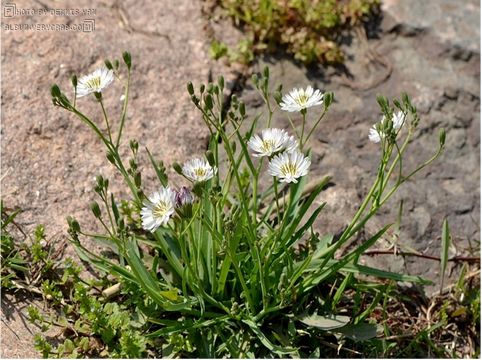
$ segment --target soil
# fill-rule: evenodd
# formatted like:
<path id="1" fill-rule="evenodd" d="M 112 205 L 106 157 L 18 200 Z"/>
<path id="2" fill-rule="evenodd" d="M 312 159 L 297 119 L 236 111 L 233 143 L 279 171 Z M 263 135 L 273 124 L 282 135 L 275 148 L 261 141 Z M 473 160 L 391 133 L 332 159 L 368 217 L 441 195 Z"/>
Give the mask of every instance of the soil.
<path id="1" fill-rule="evenodd" d="M 51 238 L 67 239 L 65 216 L 72 215 L 86 228 L 93 227 L 89 203 L 96 198 L 92 190 L 97 173 L 109 177 L 116 196 L 128 195 L 104 155 L 100 143 L 79 120 L 51 104 L 49 87 L 55 82 L 69 94 L 71 75 L 90 73 L 107 58 L 119 57 L 124 49 L 133 54 L 133 84 L 124 141 L 135 138 L 168 166 L 175 161 L 180 162 L 204 150 L 208 135 L 198 114 L 191 104 L 185 86 L 188 81 L 199 84 L 224 73 L 232 87 L 239 68 L 210 60 L 208 52 L 212 31 L 232 41 L 242 34 L 229 23 L 218 19 L 207 20 L 200 1 L 64 1 L 61 7 L 54 1 L 15 0 L 16 9 L 36 9 L 35 15 L 17 13 L 11 18 L 2 2 L 2 196 L 7 206 L 22 208 L 17 222 L 29 231 L 42 222 Z M 367 140 L 368 129 L 381 118 L 375 98 L 378 93 L 397 98 L 403 90 L 411 96 L 422 118 L 416 139 L 412 143 L 406 162 L 408 168 L 430 157 L 438 143 L 438 128 L 445 127 L 447 134 L 446 152 L 434 165 L 417 175 L 416 180 L 405 184 L 383 213 L 366 226 L 366 237 L 384 225 L 395 221 L 400 199 L 405 200 L 399 243 L 430 255 L 439 256 L 442 220 L 447 217 L 452 231 L 454 245 L 450 255 L 470 255 L 469 246 L 477 247 L 480 242 L 480 48 L 479 3 L 474 0 L 460 2 L 455 0 L 407 1 L 384 0 L 380 18 L 365 28 L 366 37 L 349 34 L 344 48 L 348 55 L 345 68 L 303 67 L 280 54 L 259 60 L 249 71 L 259 71 L 266 64 L 270 65 L 274 83 L 283 83 L 285 90 L 310 84 L 318 88 L 335 93 L 336 102 L 311 143 L 313 153 L 312 178 L 331 173 L 333 185 L 326 190 L 320 200 L 328 203 L 315 228 L 322 233 L 339 233 L 348 222 L 373 179 L 378 159 L 378 147 Z M 37 330 L 25 321 L 25 300 L 2 295 L 1 358 L 41 357 L 33 348 L 33 335 Z M 365 262 L 385 269 L 421 275 L 437 282 L 440 263 L 420 258 L 381 255 L 364 258 Z M 96 27 L 92 32 L 7 29 L 6 24 L 79 24 L 93 18 Z M 117 117 L 120 111 L 120 86 L 114 85 L 105 92 L 108 111 Z M 257 112 L 260 102 L 248 84 L 238 95 L 246 102 L 249 113 Z M 154 189 L 156 181 L 145 154 L 140 158 L 145 189 Z M 95 9 L 89 15 L 39 15 L 38 10 L 60 9 Z M 83 98 L 78 102 L 87 114 L 99 114 L 95 100 Z M 281 112 L 276 112 L 276 126 L 288 128 L 288 123 Z M 378 248 L 389 248 L 389 237 Z M 76 256 L 69 247 L 64 256 Z"/>

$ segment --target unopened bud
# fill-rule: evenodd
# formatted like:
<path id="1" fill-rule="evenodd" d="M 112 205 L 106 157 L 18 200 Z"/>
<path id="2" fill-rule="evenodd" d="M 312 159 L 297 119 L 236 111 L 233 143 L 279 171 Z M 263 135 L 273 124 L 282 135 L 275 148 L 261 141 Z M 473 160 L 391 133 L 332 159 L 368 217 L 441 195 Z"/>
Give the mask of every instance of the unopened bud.
<path id="1" fill-rule="evenodd" d="M 93 201 L 90 206 L 93 213 L 96 218 L 100 218 L 101 216 L 101 211 L 99 206 L 97 202 Z"/>
<path id="2" fill-rule="evenodd" d="M 213 103 L 212 96 L 209 94 L 207 94 L 204 98 L 205 106 L 207 110 L 211 110 L 213 107 Z"/>
<path id="3" fill-rule="evenodd" d="M 225 83 L 224 82 L 224 78 L 223 76 L 219 76 L 218 79 L 218 84 L 220 89 L 223 90 L 224 88 Z"/>
<path id="4" fill-rule="evenodd" d="M 137 152 L 139 144 L 138 144 L 137 140 L 133 139 L 132 138 L 129 143 L 131 150 L 135 153 Z"/>
<path id="5" fill-rule="evenodd" d="M 107 69 L 112 70 L 113 70 L 113 66 L 111 62 L 107 59 L 104 62 L 104 63 Z"/>
<path id="6" fill-rule="evenodd" d="M 194 87 L 192 83 L 193 82 L 188 82 L 187 87 L 188 92 L 191 96 L 194 95 Z"/>
<path id="7" fill-rule="evenodd" d="M 172 166 L 173 166 L 174 169 L 178 174 L 183 175 L 183 173 L 182 168 L 180 164 L 176 162 L 174 162 Z"/>
<path id="8" fill-rule="evenodd" d="M 444 128 L 441 128 L 439 132 L 439 138 L 440 146 L 443 147 L 445 143 L 446 137 L 446 133 Z"/>
<path id="9" fill-rule="evenodd" d="M 76 75 L 74 75 L 71 77 L 71 81 L 74 88 L 77 88 L 78 80 Z"/>
<path id="10" fill-rule="evenodd" d="M 257 74 L 253 74 L 252 76 L 252 80 L 256 88 L 258 88 L 259 80 Z"/>
<path id="11" fill-rule="evenodd" d="M 52 85 L 51 89 L 51 93 L 52 97 L 56 98 L 61 96 L 61 92 L 60 89 L 57 84 L 53 84 L 55 85 Z"/>
<path id="12" fill-rule="evenodd" d="M 124 51 L 122 55 L 124 61 L 128 69 L 132 68 L 131 67 L 131 54 L 129 52 L 125 51 Z"/>
<path id="13" fill-rule="evenodd" d="M 212 151 L 210 150 L 209 149 L 206 153 L 206 157 L 208 161 L 209 165 L 214 166 L 216 165 L 214 155 Z"/>
<path id="14" fill-rule="evenodd" d="M 267 66 L 265 66 L 263 70 L 263 74 L 265 78 L 269 78 L 270 73 L 269 71 L 269 67 Z"/>
<path id="15" fill-rule="evenodd" d="M 110 152 L 108 152 L 106 156 L 109 162 L 110 162 L 115 165 L 115 159 L 114 155 Z"/>
<path id="16" fill-rule="evenodd" d="M 189 188 L 182 186 L 179 191 L 176 192 L 176 198 L 175 196 L 176 202 L 176 207 L 182 207 L 185 205 L 189 205 L 193 203 L 194 199 L 193 195 L 189 189 Z"/>
<path id="17" fill-rule="evenodd" d="M 134 181 L 135 185 L 139 188 L 141 185 L 141 173 L 138 171 L 137 171 L 134 176 Z"/>
<path id="18" fill-rule="evenodd" d="M 240 102 L 239 105 L 239 112 L 242 117 L 244 117 L 246 115 L 246 111 L 244 102 Z"/>
<path id="19" fill-rule="evenodd" d="M 70 216 L 67 219 L 67 221 L 71 230 L 75 232 L 80 232 L 80 226 L 77 220 L 74 218 Z"/>

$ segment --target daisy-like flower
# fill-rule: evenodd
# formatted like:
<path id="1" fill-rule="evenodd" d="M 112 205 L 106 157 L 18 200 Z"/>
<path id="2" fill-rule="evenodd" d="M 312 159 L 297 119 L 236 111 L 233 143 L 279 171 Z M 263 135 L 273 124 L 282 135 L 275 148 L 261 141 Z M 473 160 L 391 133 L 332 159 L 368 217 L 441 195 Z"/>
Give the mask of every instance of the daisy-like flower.
<path id="1" fill-rule="evenodd" d="M 176 199 L 176 192 L 168 187 L 161 187 L 159 191 L 155 192 L 148 197 L 148 200 L 144 201 L 144 206 L 141 211 L 142 225 L 144 229 L 153 232 L 162 225 L 166 225 L 172 215 L 175 211 Z"/>
<path id="2" fill-rule="evenodd" d="M 298 146 L 297 142 L 293 136 L 289 136 L 286 130 L 282 129 L 273 128 L 263 129 L 260 136 L 256 134 L 251 137 L 247 144 L 249 148 L 253 150 L 256 153 L 252 155 L 256 157 L 270 156 L 280 151 L 285 150 L 289 152 L 294 151 Z"/>
<path id="3" fill-rule="evenodd" d="M 368 134 L 369 140 L 375 143 L 379 143 L 386 135 L 381 131 L 377 130 L 377 124 L 374 124 L 370 129 Z M 404 116 L 403 112 L 399 111 L 398 113 L 394 114 L 392 119 L 393 125 L 393 129 L 396 130 L 400 129 L 403 125 L 404 121 Z M 385 120 L 385 116 L 384 116 L 381 121 L 382 124 Z"/>
<path id="4" fill-rule="evenodd" d="M 305 176 L 308 172 L 311 162 L 309 158 L 304 156 L 304 154 L 298 151 L 294 151 L 292 152 L 285 152 L 279 155 L 276 155 L 270 162 L 268 168 L 268 173 L 273 176 L 278 177 L 281 182 L 291 183 L 292 182 L 297 183 L 299 177 Z"/>
<path id="5" fill-rule="evenodd" d="M 78 81 L 76 90 L 77 98 L 85 96 L 92 93 L 100 93 L 114 80 L 114 76 L 113 71 L 104 67 L 98 69 L 91 74 L 81 77 Z"/>
<path id="6" fill-rule="evenodd" d="M 297 112 L 315 106 L 323 104 L 323 95 L 320 90 L 314 90 L 310 85 L 306 89 L 298 88 L 300 89 L 295 88 L 288 94 L 284 95 L 280 104 L 282 110 L 290 112 Z"/>
<path id="7" fill-rule="evenodd" d="M 214 176 L 216 172 L 216 168 L 211 166 L 206 160 L 198 158 L 187 161 L 182 168 L 182 173 L 190 180 L 194 182 L 201 182 L 206 181 L 210 179 Z"/>

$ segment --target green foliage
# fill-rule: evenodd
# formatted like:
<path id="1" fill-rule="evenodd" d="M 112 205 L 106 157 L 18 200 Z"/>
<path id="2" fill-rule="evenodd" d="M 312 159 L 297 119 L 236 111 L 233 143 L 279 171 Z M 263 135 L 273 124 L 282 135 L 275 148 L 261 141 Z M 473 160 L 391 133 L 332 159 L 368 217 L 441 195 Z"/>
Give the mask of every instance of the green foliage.
<path id="1" fill-rule="evenodd" d="M 224 80 L 221 76 L 217 82 L 199 86 L 198 92 L 191 83 L 186 88 L 211 135 L 208 150 L 203 157 L 213 171 L 207 180 L 196 181 L 176 162 L 173 169 L 192 183 L 189 193 L 197 198 L 186 205 L 176 205 L 176 211 L 166 219 L 166 225 L 143 228 L 140 213 L 164 214 L 170 204 L 146 197 L 138 160 L 137 141 L 130 141 L 131 156 L 127 162 L 120 155 L 119 146 L 126 112 L 132 59 L 124 53 L 128 73 L 125 84 L 125 97 L 116 138 L 100 92 L 93 93 L 102 110 L 108 135 L 57 88 L 53 87 L 53 103 L 74 114 L 90 127 L 106 147 L 108 161 L 119 171 L 131 192 L 131 199 L 117 200 L 109 190 L 108 180 L 99 175 L 95 189 L 101 201 L 90 207 L 105 231 L 100 234 L 88 234 L 73 217 L 68 219 L 71 239 L 81 258 L 114 277 L 122 286 L 125 304 L 135 309 L 132 314 L 124 313 L 120 305 L 104 304 L 87 295 L 87 289 L 75 287 L 73 303 L 80 329 L 90 329 L 109 345 L 110 355 L 138 356 L 144 353 L 149 342 L 162 338 L 161 356 L 206 357 L 245 357 L 328 356 L 334 353 L 319 344 L 327 343 L 335 347 L 349 341 L 365 341 L 377 335 L 379 329 L 369 317 L 382 300 L 387 286 L 357 280 L 361 276 L 426 284 L 424 279 L 358 265 L 358 258 L 390 229 L 389 224 L 346 254 L 334 257 L 338 249 L 356 236 L 401 185 L 435 160 L 444 148 L 442 142 L 433 157 L 413 170 L 405 170 L 402 160 L 419 121 L 416 109 L 406 94 L 391 104 L 384 96 L 378 99 L 385 120 L 379 124 L 381 161 L 372 187 L 344 232 L 336 239 L 330 234 L 322 236 L 313 230 L 314 224 L 325 205 L 316 201 L 330 179 L 328 175 L 308 183 L 306 173 L 287 183 L 264 175 L 263 157 L 254 160 L 246 144 L 260 128 L 271 128 L 273 113 L 281 98 L 281 88 L 270 89 L 268 68 L 252 79 L 266 106 L 265 114 L 249 119 L 244 104 L 233 96 L 227 108 L 223 98 Z M 327 93 L 320 98 L 321 111 L 299 107 L 302 125 L 296 126 L 290 121 L 300 156 L 305 161 L 310 158 L 309 139 L 333 103 L 333 94 Z M 334 2 L 320 2 L 316 12 L 307 11 L 312 22 L 323 28 L 334 28 L 341 15 L 331 12 Z M 106 243 L 116 256 L 108 258 L 85 247 L 81 240 L 85 236 Z M 175 181 L 167 177 L 164 165 L 147 152 L 163 190 Z M 278 12 L 273 2 L 263 1 L 260 5 L 264 17 Z M 146 337 L 128 328 L 133 318 L 148 329 Z M 59 296 L 53 283 L 46 283 L 43 288 L 55 300 Z M 395 125 L 395 112 L 400 112 L 406 131 Z M 213 53 L 220 55 L 226 50 L 217 43 Z M 347 294 L 355 294 L 353 301 L 346 301 Z M 307 5 L 303 2 L 292 2 L 299 8 Z M 63 349 L 63 353 L 73 347 L 69 342 Z"/>
<path id="2" fill-rule="evenodd" d="M 231 60 L 249 63 L 255 54 L 267 51 L 272 51 L 282 46 L 298 60 L 307 64 L 317 62 L 328 64 L 343 62 L 344 56 L 339 46 L 343 31 L 358 25 L 365 21 L 377 11 L 381 0 L 350 0 L 346 1 L 326 0 L 216 0 L 218 4 L 225 14 L 231 18 L 237 26 L 241 27 L 246 36 L 235 50 L 228 49 L 226 45 L 214 40 L 211 47 L 211 55 L 216 59 L 226 55 Z"/>

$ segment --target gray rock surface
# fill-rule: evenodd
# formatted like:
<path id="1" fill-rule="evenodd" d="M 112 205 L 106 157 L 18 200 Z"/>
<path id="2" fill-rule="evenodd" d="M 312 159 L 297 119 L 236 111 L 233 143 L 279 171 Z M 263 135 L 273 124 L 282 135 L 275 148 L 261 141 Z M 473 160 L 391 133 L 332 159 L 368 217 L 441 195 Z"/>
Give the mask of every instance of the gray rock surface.
<path id="1" fill-rule="evenodd" d="M 416 175 L 412 181 L 405 183 L 379 215 L 369 222 L 357 241 L 362 241 L 375 233 L 384 225 L 396 221 L 400 200 L 404 202 L 400 236 L 397 241 L 399 251 L 407 247 L 429 255 L 440 256 L 442 222 L 447 216 L 451 228 L 455 250 L 453 254 L 468 255 L 469 243 L 478 244 L 480 237 L 480 93 L 479 4 L 475 1 L 458 2 L 450 1 L 387 1 L 383 5 L 382 18 L 378 26 L 367 25 L 368 43 L 355 36 L 345 50 L 347 54 L 346 69 L 348 78 L 335 69 L 305 68 L 282 56 L 266 58 L 258 63 L 256 70 L 260 72 L 266 64 L 270 66 L 273 84 L 283 83 L 285 93 L 294 87 L 305 87 L 310 84 L 320 89 L 334 92 L 336 100 L 310 144 L 313 151 L 311 177 L 320 177 L 328 173 L 333 175 L 334 186 L 328 188 L 320 197 L 327 205 L 317 221 L 319 232 L 339 234 L 349 222 L 375 178 L 379 156 L 379 145 L 369 142 L 367 134 L 370 127 L 382 117 L 375 97 L 380 93 L 392 99 L 400 96 L 402 92 L 407 92 L 418 109 L 421 121 L 404 163 L 407 170 L 431 157 L 438 147 L 438 128 L 445 127 L 447 140 L 444 154 L 431 166 Z M 439 262 L 410 257 L 404 259 L 381 255 L 374 257 L 365 257 L 361 260 L 374 266 L 393 271 L 421 275 L 438 283 Z M 256 92 L 248 88 L 241 96 L 254 114 L 262 104 Z M 275 125 L 290 130 L 290 126 L 285 114 L 279 111 L 275 115 Z M 391 232 L 375 247 L 387 250 L 393 241 Z M 375 52 L 375 59 L 368 56 L 367 47 Z M 300 121 L 300 116 L 294 115 L 294 121 Z M 430 293 L 435 287 L 428 287 L 426 292 Z"/>

